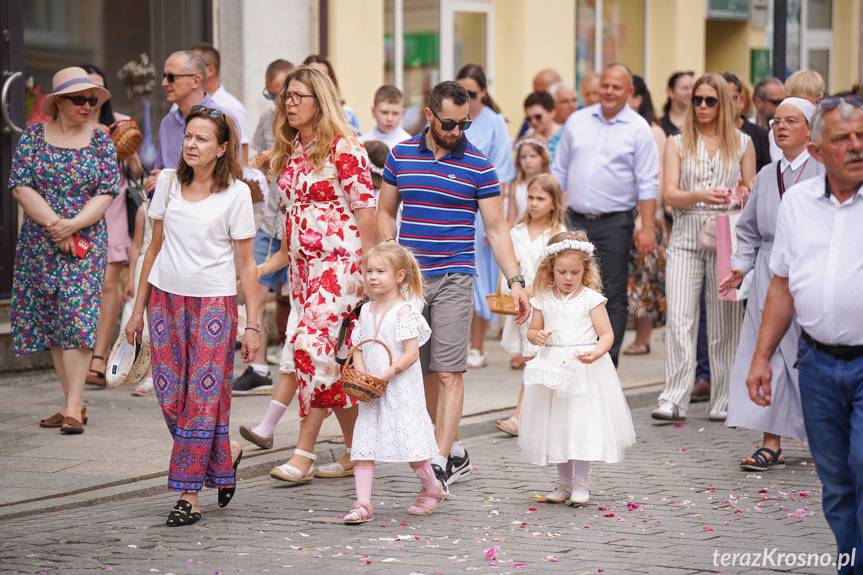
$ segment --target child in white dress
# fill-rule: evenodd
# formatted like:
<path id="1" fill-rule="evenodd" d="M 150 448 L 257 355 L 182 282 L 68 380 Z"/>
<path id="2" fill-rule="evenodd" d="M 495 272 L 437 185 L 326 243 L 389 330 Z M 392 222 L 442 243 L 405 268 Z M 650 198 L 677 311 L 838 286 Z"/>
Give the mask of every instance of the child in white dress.
<path id="1" fill-rule="evenodd" d="M 594 248 L 583 231 L 559 233 L 550 239 L 533 285 L 534 296 L 530 300 L 533 310 L 527 339 L 540 348 L 535 358 L 526 364 L 524 375 L 525 392 L 520 424 L 519 444 L 523 460 L 538 465 L 557 464 L 559 480 L 553 493 L 546 496 L 546 501 L 553 503 L 584 504 L 589 501 L 588 474 L 590 461 L 621 462 L 625 449 L 636 442 L 630 413 L 613 364 L 607 353 L 613 342 L 613 333 L 605 306 L 598 264 L 593 256 Z"/>
<path id="2" fill-rule="evenodd" d="M 419 264 L 412 254 L 393 240 L 376 245 L 363 256 L 365 292 L 373 300 L 362 306 L 359 323 L 351 338 L 356 343 L 370 338 L 382 341 L 392 353 L 392 365 L 385 348 L 378 342 L 364 343 L 353 355 L 354 368 L 389 382 L 382 396 L 369 402 L 361 402 L 354 430 L 351 457 L 356 463 L 354 470 L 357 500 L 343 520 L 347 524 L 363 523 L 372 519 L 371 493 L 375 461 L 408 462 L 422 483 L 421 494 L 407 512 L 413 515 L 429 515 L 448 494 L 448 487 L 437 479 L 428 459 L 438 452 L 431 420 L 426 409 L 423 381 L 419 360 L 419 347 L 429 339 L 431 330 L 421 314 L 422 282 Z"/>
<path id="3" fill-rule="evenodd" d="M 549 238 L 558 233 L 566 230 L 563 213 L 565 208 L 564 195 L 557 179 L 550 174 L 540 174 L 530 179 L 527 184 L 526 209 L 518 222 L 510 231 L 516 257 L 519 267 L 519 272 L 524 278 L 528 286 L 532 284 Z M 521 369 L 536 352 L 537 347 L 527 341 L 528 321 L 520 325 L 512 321 L 505 321 L 500 345 L 511 354 L 510 365 L 513 369 Z M 496 427 L 509 435 L 518 436 L 518 425 L 517 421 L 521 411 L 524 387 L 522 386 L 515 411 L 509 419 L 496 421 Z M 503 282 L 501 291 L 508 292 Z"/>

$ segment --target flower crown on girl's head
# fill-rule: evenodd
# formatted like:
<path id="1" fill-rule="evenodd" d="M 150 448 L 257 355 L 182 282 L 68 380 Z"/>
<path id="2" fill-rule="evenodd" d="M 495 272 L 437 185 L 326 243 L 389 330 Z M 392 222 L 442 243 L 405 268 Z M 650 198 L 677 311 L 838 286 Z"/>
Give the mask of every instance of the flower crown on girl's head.
<path id="1" fill-rule="evenodd" d="M 516 142 L 515 147 L 516 153 L 523 145 L 530 144 L 534 145 L 544 150 L 547 155 L 550 154 L 548 145 L 544 142 L 534 138 L 529 137 L 525 137 L 520 139 Z"/>
<path id="2" fill-rule="evenodd" d="M 569 239 L 565 239 L 549 245 L 544 248 L 543 256 L 548 257 L 565 250 L 578 250 L 592 256 L 595 250 L 595 245 L 591 242 Z"/>

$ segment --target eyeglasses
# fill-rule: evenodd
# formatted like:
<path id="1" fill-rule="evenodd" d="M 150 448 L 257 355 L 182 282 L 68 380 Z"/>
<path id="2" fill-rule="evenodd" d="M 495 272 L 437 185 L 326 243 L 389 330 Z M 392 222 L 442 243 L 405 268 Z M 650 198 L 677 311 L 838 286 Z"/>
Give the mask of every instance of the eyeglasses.
<path id="1" fill-rule="evenodd" d="M 474 91 L 466 90 L 468 95 L 470 99 L 476 99 L 478 95 L 478 93 Z"/>
<path id="2" fill-rule="evenodd" d="M 99 97 L 87 97 L 78 95 L 80 96 L 64 97 L 69 101 L 73 103 L 76 106 L 83 107 L 87 102 L 91 107 L 95 107 L 99 101 Z"/>
<path id="3" fill-rule="evenodd" d="M 530 116 L 526 116 L 527 123 L 528 122 L 537 122 L 541 120 L 542 120 L 543 116 L 542 114 L 535 114 L 537 115 Z"/>
<path id="4" fill-rule="evenodd" d="M 283 104 L 286 104 L 289 99 L 296 107 L 302 104 L 304 98 L 318 98 L 313 94 L 303 94 L 295 92 L 285 92 L 281 98 Z"/>
<path id="5" fill-rule="evenodd" d="M 177 77 L 192 77 L 197 75 L 195 74 L 183 74 L 163 73 L 161 78 L 169 83 L 174 83 Z"/>
<path id="6" fill-rule="evenodd" d="M 785 100 L 783 99 L 767 99 L 766 101 L 770 102 L 773 106 L 777 106 L 777 107 Z"/>
<path id="7" fill-rule="evenodd" d="M 266 87 L 265 87 L 262 92 L 263 97 L 268 100 L 271 101 L 275 100 L 276 95 L 268 91 Z"/>
<path id="8" fill-rule="evenodd" d="M 837 107 L 842 100 L 851 105 L 857 107 L 863 106 L 863 96 L 855 95 L 848 95 L 844 96 L 834 96 L 825 98 L 821 100 L 820 105 L 824 110 L 831 110 Z"/>
<path id="9" fill-rule="evenodd" d="M 449 120 L 445 121 L 440 118 L 434 110 L 431 110 L 435 118 L 440 122 L 442 130 L 447 132 L 452 131 L 456 126 L 462 131 L 466 130 L 472 125 L 472 121 L 469 115 L 467 120 L 463 120 L 458 122 Z"/>
<path id="10" fill-rule="evenodd" d="M 802 124 L 803 122 L 793 118 L 790 118 L 786 120 L 776 119 L 771 119 L 768 123 L 771 128 L 777 128 L 781 126 L 785 126 L 792 130 L 796 125 Z"/>
<path id="11" fill-rule="evenodd" d="M 220 110 L 206 107 L 202 105 L 195 105 L 190 109 L 190 113 L 194 113 L 202 111 L 205 112 L 208 117 L 212 119 L 217 120 L 224 117 L 225 113 Z"/>
<path id="12" fill-rule="evenodd" d="M 718 99 L 714 97 L 693 96 L 691 100 L 692 104 L 696 107 L 700 107 L 704 102 L 708 108 L 714 108 L 718 103 Z"/>

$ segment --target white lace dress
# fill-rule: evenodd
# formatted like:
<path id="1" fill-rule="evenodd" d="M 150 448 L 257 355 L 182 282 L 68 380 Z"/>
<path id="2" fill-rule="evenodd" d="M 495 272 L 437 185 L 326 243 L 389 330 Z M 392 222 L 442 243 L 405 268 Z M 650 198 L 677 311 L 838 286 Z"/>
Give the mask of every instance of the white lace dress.
<path id="1" fill-rule="evenodd" d="M 519 422 L 519 443 L 523 461 L 535 464 L 562 463 L 572 459 L 613 463 L 622 461 L 625 448 L 635 444 L 635 434 L 630 413 L 613 362 L 607 353 L 590 365 L 579 363 L 573 355 L 594 349 L 599 338 L 590 317 L 590 310 L 608 300 L 598 292 L 586 287 L 577 295 L 565 301 L 549 293 L 529 300 L 533 308 L 542 312 L 545 331 L 552 332 L 546 344 L 539 348 L 536 358 L 527 363 L 525 369 L 525 392 Z"/>
<path id="2" fill-rule="evenodd" d="M 355 461 L 408 462 L 423 461 L 430 458 L 438 452 L 432 423 L 427 411 L 420 363 L 417 361 L 401 373 L 392 378 L 381 397 L 372 401 L 359 403 L 359 411 L 354 431 L 351 459 Z M 379 329 L 378 338 L 389 347 L 394 363 L 404 353 L 403 340 L 417 337 L 421 346 L 430 338 L 431 331 L 417 304 L 405 302 L 386 312 Z M 368 342 L 361 347 L 366 371 L 376 376 L 386 370 L 390 363 L 385 349 L 376 342 Z M 371 310 L 372 304 L 364 304 L 360 316 L 360 322 L 353 332 L 352 340 L 357 342 L 373 338 L 375 317 Z M 397 313 L 406 306 L 410 307 L 410 313 L 401 316 Z"/>

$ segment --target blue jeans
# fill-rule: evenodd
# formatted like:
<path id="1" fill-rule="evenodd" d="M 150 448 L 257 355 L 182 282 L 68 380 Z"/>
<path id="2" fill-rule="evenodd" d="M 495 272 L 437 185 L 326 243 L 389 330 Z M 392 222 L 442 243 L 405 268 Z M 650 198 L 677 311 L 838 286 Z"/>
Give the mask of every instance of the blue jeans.
<path id="1" fill-rule="evenodd" d="M 836 538 L 839 553 L 850 553 L 856 547 L 857 574 L 863 573 L 863 473 L 863 356 L 850 360 L 840 360 L 827 353 L 817 350 L 801 337 L 798 350 L 799 384 L 805 424 L 811 451 L 819 477 L 823 485 L 823 508 L 825 516 Z M 838 571 L 843 574 L 855 573 L 854 565 Z"/>
<path id="2" fill-rule="evenodd" d="M 281 240 L 277 238 L 271 237 L 259 228 L 254 239 L 253 246 L 253 255 L 257 265 L 264 263 L 268 258 L 277 253 L 281 248 Z M 259 284 L 269 287 L 271 291 L 276 292 L 280 280 L 283 284 L 288 282 L 288 273 L 289 265 L 284 268 L 270 273 L 263 276 L 259 279 Z"/>

